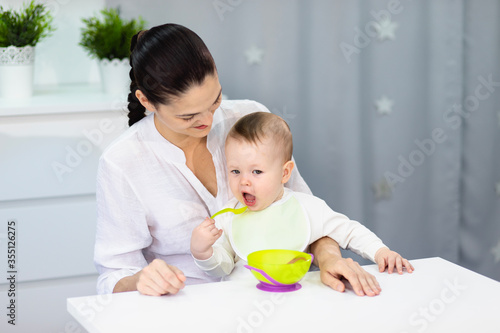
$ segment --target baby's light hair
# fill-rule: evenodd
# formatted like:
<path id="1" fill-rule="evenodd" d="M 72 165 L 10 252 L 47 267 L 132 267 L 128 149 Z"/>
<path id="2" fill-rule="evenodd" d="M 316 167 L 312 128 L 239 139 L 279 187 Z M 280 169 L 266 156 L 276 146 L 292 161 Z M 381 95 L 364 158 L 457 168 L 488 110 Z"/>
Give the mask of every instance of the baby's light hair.
<path id="1" fill-rule="evenodd" d="M 284 161 L 285 162 L 292 160 L 293 146 L 292 134 L 288 125 L 282 118 L 277 115 L 267 112 L 255 112 L 244 116 L 235 123 L 229 132 L 227 136 L 226 142 L 231 138 L 238 140 L 242 140 L 250 143 L 257 144 L 267 138 L 271 139 L 275 144 L 277 149 L 281 150 Z"/>

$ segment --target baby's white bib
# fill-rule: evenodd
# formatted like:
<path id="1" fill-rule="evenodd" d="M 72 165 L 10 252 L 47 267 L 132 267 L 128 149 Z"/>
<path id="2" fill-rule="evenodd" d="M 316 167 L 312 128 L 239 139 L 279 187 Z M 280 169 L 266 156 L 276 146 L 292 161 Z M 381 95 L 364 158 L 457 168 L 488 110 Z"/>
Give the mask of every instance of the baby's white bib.
<path id="1" fill-rule="evenodd" d="M 309 243 L 310 235 L 310 226 L 308 218 L 301 205 L 295 197 L 292 195 L 282 202 L 278 202 L 261 211 L 252 211 L 248 210 L 243 213 L 233 216 L 230 235 L 229 239 L 237 255 L 246 260 L 248 255 L 253 252 L 261 250 L 274 249 L 284 249 L 300 251 L 304 251 Z"/>

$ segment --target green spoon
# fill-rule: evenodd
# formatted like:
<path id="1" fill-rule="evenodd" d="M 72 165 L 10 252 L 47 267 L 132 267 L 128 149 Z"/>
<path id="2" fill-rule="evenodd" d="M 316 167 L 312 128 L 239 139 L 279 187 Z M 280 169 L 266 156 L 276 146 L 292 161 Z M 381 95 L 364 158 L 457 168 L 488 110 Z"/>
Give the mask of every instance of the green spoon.
<path id="1" fill-rule="evenodd" d="M 218 215 L 221 214 L 228 212 L 232 212 L 235 214 L 240 214 L 247 210 L 247 206 L 243 206 L 243 207 L 237 209 L 231 208 L 226 208 L 219 211 L 213 215 L 211 216 L 211 220 L 212 219 Z"/>

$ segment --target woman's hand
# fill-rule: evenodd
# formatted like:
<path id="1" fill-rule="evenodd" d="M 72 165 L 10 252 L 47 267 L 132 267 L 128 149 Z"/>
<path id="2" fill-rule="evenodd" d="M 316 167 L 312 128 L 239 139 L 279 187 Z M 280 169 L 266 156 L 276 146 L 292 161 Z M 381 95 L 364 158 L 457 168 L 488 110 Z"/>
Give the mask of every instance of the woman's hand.
<path id="1" fill-rule="evenodd" d="M 403 274 L 403 268 L 407 269 L 408 273 L 412 273 L 414 269 L 408 260 L 404 258 L 399 254 L 397 252 L 393 251 L 386 247 L 383 247 L 376 252 L 375 257 L 375 262 L 377 263 L 380 272 L 384 272 L 387 266 L 388 273 L 391 274 L 395 267 L 399 274 Z"/>
<path id="2" fill-rule="evenodd" d="M 113 293 L 132 291 L 136 290 L 145 295 L 158 296 L 166 294 L 175 294 L 185 286 L 186 277 L 184 275 L 176 266 L 169 265 L 164 261 L 160 259 L 155 259 L 146 267 L 134 275 L 125 277 L 118 281 L 113 290 Z"/>
<path id="3" fill-rule="evenodd" d="M 160 259 L 156 259 L 138 273 L 137 290 L 142 294 L 147 295 L 158 296 L 166 294 L 175 294 L 180 290 L 184 288 L 186 278 L 183 273 L 176 267 L 168 264 L 164 261 Z"/>
<path id="4" fill-rule="evenodd" d="M 342 258 L 339 246 L 335 241 L 328 237 L 324 237 L 311 244 L 311 251 L 315 256 L 314 262 L 320 269 L 321 281 L 335 290 L 341 292 L 345 292 L 345 284 L 341 281 L 342 277 L 349 281 L 355 293 L 360 296 L 375 296 L 381 293 L 381 289 L 375 277 L 371 274 L 367 272 L 356 262 L 349 258 L 346 259 Z"/>
<path id="5" fill-rule="evenodd" d="M 191 239 L 191 246 L 190 246 L 193 257 L 199 260 L 204 260 L 208 259 L 212 256 L 213 252 L 212 246 L 221 236 L 223 231 L 218 229 L 215 225 L 215 221 L 207 217 L 201 224 L 194 228 Z"/>
<path id="6" fill-rule="evenodd" d="M 341 258 L 333 259 L 332 259 L 320 264 L 321 278 L 323 283 L 340 292 L 345 292 L 345 284 L 341 281 L 342 277 L 349 281 L 355 293 L 360 296 L 375 296 L 381 293 L 381 288 L 376 279 L 373 275 L 367 272 L 356 262 L 349 258 Z"/>

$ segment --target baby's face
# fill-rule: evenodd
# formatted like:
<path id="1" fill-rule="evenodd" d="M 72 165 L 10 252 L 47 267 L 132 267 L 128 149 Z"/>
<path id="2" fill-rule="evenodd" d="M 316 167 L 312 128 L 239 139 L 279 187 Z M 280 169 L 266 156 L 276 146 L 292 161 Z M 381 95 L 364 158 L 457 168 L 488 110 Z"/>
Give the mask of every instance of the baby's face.
<path id="1" fill-rule="evenodd" d="M 280 199 L 283 193 L 283 185 L 282 180 L 284 171 L 282 157 L 282 152 L 274 146 L 272 140 L 266 139 L 256 145 L 240 140 L 229 138 L 225 148 L 228 170 L 229 185 L 234 196 L 243 204 L 247 206 L 249 210 L 256 211 L 262 210 L 274 202 Z"/>

